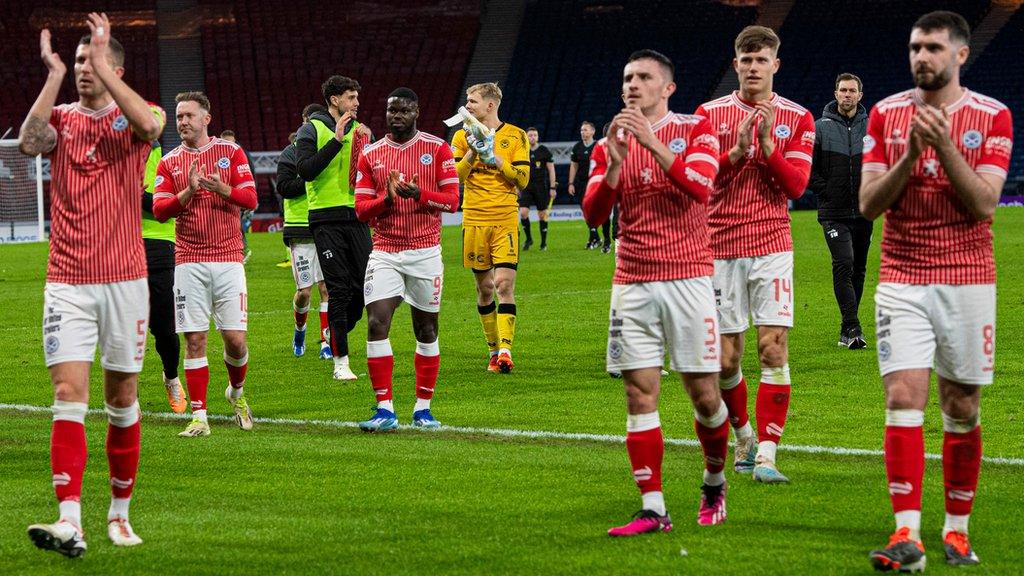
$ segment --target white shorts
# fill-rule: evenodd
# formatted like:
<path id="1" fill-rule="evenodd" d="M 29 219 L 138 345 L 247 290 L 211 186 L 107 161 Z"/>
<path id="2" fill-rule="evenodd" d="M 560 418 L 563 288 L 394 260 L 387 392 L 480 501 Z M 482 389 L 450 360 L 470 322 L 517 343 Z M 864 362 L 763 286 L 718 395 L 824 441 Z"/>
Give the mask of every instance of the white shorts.
<path id="1" fill-rule="evenodd" d="M 380 300 L 395 297 L 402 297 L 413 307 L 428 312 L 439 312 L 443 285 L 443 264 L 440 245 L 434 247 L 391 253 L 373 250 L 369 257 L 364 282 L 364 300 L 366 304 Z"/>
<path id="2" fill-rule="evenodd" d="M 662 366 L 667 346 L 672 370 L 683 373 L 711 373 L 720 371 L 719 334 L 711 277 L 699 277 L 679 280 L 628 284 L 612 284 L 609 336 L 606 361 L 609 372 Z"/>
<path id="3" fill-rule="evenodd" d="M 245 272 L 242 263 L 234 262 L 179 263 L 175 269 L 175 285 L 176 331 L 180 333 L 195 332 L 208 332 L 211 312 L 218 330 L 247 330 L 247 293 Z"/>
<path id="4" fill-rule="evenodd" d="M 304 289 L 324 280 L 317 253 L 315 242 L 311 239 L 306 240 L 291 240 L 290 247 L 293 276 L 297 289 Z"/>
<path id="5" fill-rule="evenodd" d="M 879 366 L 882 376 L 901 370 L 924 368 L 933 369 L 942 377 L 958 383 L 982 385 L 992 383 L 994 366 L 996 291 L 994 284 L 968 285 L 915 285 L 892 283 L 879 283 L 875 294 L 876 310 L 876 343 Z"/>
<path id="6" fill-rule="evenodd" d="M 793 296 L 793 252 L 781 252 L 756 257 L 715 260 L 714 286 L 721 332 L 725 334 L 743 333 L 749 326 L 748 318 L 752 315 L 754 326 L 793 326 L 794 301 Z"/>
<path id="7" fill-rule="evenodd" d="M 97 344 L 101 351 L 101 364 L 104 369 L 128 373 L 137 373 L 142 371 L 149 314 L 149 293 L 147 279 L 141 279 L 113 283 L 76 285 L 57 283 L 46 283 L 44 291 L 43 338 L 45 361 L 47 367 L 66 362 L 77 361 L 93 362 Z"/>

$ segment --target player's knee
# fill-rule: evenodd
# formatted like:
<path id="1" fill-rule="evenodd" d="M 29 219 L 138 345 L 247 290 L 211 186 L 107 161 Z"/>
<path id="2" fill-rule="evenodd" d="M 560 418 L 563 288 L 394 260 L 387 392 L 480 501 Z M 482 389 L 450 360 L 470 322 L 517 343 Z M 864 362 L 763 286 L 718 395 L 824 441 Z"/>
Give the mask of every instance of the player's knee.
<path id="1" fill-rule="evenodd" d="M 295 296 L 295 304 L 299 307 L 303 307 L 308 304 L 310 299 L 311 293 L 310 287 L 303 288 L 297 289 Z"/>
<path id="2" fill-rule="evenodd" d="M 414 326 L 414 330 L 415 336 L 418 342 L 429 343 L 436 341 L 438 337 L 438 333 L 437 326 L 433 325 L 420 325 L 418 326 Z"/>
<path id="3" fill-rule="evenodd" d="M 716 383 L 715 381 L 714 386 L 704 386 L 690 390 L 691 399 L 695 409 L 701 416 L 708 417 L 714 416 L 719 409 L 721 404 L 721 396 Z"/>
<path id="4" fill-rule="evenodd" d="M 367 319 L 368 335 L 371 340 L 380 340 L 388 337 L 390 326 L 390 318 L 384 315 L 372 312 L 368 312 Z"/>
<path id="5" fill-rule="evenodd" d="M 198 358 L 206 355 L 206 339 L 203 333 L 202 337 L 190 336 L 186 336 L 186 351 L 189 358 Z"/>
<path id="6" fill-rule="evenodd" d="M 513 295 L 514 284 L 513 280 L 506 278 L 502 278 L 496 282 L 496 290 L 500 298 L 504 301 L 512 297 Z"/>
<path id="7" fill-rule="evenodd" d="M 224 331 L 224 340 L 225 352 L 233 358 L 242 358 L 248 353 L 246 341 L 245 332 L 241 331 Z"/>
<path id="8" fill-rule="evenodd" d="M 626 383 L 625 389 L 627 400 L 628 411 L 632 414 L 643 414 L 656 411 L 658 406 L 658 397 L 657 392 L 643 389 L 638 386 Z"/>
<path id="9" fill-rule="evenodd" d="M 788 359 L 786 342 L 784 337 L 775 332 L 769 332 L 764 335 L 759 337 L 758 348 L 759 358 L 762 366 L 776 367 L 780 367 L 785 365 Z"/>

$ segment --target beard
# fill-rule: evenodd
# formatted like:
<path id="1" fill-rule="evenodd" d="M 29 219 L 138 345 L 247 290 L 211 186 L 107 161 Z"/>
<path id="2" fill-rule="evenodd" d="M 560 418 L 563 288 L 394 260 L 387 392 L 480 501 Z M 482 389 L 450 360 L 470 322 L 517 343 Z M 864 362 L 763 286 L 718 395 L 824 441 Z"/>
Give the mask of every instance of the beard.
<path id="1" fill-rule="evenodd" d="M 931 72 L 931 79 L 926 81 L 927 73 L 915 72 L 914 77 L 915 86 L 926 91 L 936 91 L 945 87 L 951 81 L 951 73 L 948 68 L 940 72 Z"/>

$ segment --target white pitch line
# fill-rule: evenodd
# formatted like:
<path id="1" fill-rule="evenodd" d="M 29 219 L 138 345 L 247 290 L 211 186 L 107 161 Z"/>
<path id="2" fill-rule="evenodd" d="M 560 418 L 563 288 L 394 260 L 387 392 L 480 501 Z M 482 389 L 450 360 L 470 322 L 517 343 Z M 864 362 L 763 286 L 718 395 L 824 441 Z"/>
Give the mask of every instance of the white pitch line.
<path id="1" fill-rule="evenodd" d="M 433 430 L 425 430 L 403 424 L 402 429 L 427 433 L 438 431 L 470 435 L 482 435 L 506 438 L 518 438 L 586 441 L 613 444 L 625 444 L 625 436 L 585 433 L 573 433 L 546 431 L 446 426 Z M 784 445 L 778 447 L 779 451 L 813 454 L 825 454 L 843 456 L 883 457 L 884 453 L 879 450 L 853 448 L 806 445 Z M 280 425 L 315 426 L 334 428 L 358 428 L 358 422 L 334 420 L 269 418 L 255 417 L 253 421 L 261 424 Z M 51 413 L 51 407 L 20 404 L 0 404 L 0 410 L 7 410 L 31 413 Z M 982 457 L 983 462 L 990 464 L 1014 466 L 1024 466 L 1024 458 L 989 457 Z M 163 412 L 144 412 L 145 416 L 164 419 L 185 420 L 190 417 L 186 414 L 178 414 Z M 679 439 L 665 438 L 664 443 L 670 446 L 699 447 L 699 442 L 692 439 Z M 208 415 L 209 420 L 228 422 L 233 422 L 235 417 L 224 415 Z M 942 455 L 927 453 L 925 459 L 941 461 Z M 103 409 L 91 409 L 88 414 L 101 415 L 105 413 Z"/>

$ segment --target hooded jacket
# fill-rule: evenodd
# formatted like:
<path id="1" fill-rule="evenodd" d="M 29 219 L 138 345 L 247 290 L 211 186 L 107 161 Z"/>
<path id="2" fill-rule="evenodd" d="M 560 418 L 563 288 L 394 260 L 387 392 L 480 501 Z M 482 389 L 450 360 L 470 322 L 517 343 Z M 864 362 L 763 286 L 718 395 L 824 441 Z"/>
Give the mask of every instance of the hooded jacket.
<path id="1" fill-rule="evenodd" d="M 863 142 L 866 131 L 868 114 L 864 106 L 859 104 L 853 119 L 839 114 L 837 101 L 833 100 L 824 109 L 822 117 L 816 121 L 816 137 L 813 156 L 812 172 L 808 186 L 818 201 L 818 221 L 848 219 L 860 217 L 858 194 L 860 185 Z"/>

